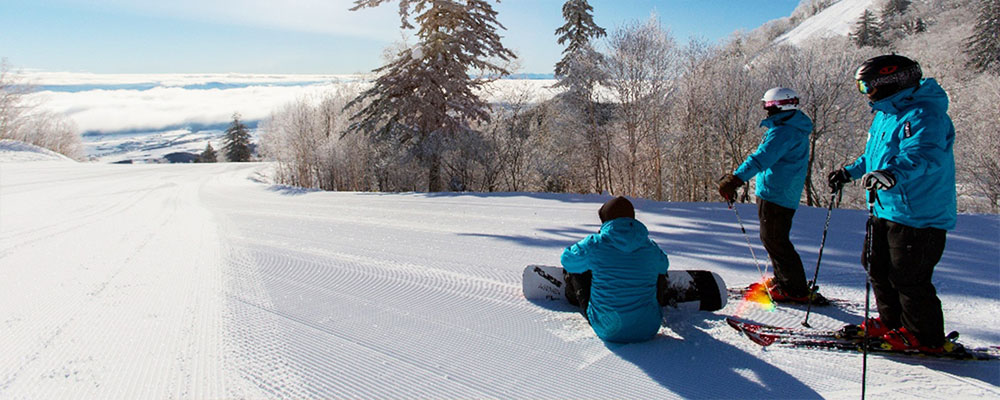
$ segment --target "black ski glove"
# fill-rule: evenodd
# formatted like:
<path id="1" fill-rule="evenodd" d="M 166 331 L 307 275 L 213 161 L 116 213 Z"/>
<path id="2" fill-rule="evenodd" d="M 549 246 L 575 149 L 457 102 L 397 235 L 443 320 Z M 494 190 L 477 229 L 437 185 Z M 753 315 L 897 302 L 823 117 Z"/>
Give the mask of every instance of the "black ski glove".
<path id="1" fill-rule="evenodd" d="M 863 185 L 865 189 L 870 191 L 875 190 L 884 190 L 892 188 L 896 183 L 896 179 L 892 173 L 887 170 L 875 170 L 864 175 L 862 179 Z"/>
<path id="2" fill-rule="evenodd" d="M 845 167 L 837 170 L 833 171 L 828 174 L 828 185 L 832 192 L 836 192 L 845 184 L 851 182 L 851 178 Z"/>
<path id="3" fill-rule="evenodd" d="M 735 201 L 736 197 L 736 190 L 745 183 L 739 178 L 732 174 L 725 174 L 720 180 L 719 193 L 726 201 L 731 203 Z"/>

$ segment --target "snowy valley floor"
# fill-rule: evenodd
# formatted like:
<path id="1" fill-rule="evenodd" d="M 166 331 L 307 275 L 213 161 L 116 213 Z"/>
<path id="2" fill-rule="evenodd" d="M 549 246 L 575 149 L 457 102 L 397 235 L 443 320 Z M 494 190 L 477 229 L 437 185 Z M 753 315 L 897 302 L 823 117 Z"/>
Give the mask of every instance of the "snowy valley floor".
<path id="1" fill-rule="evenodd" d="M 558 264 L 561 249 L 599 228 L 596 210 L 607 197 L 539 194 L 399 194 L 309 192 L 262 183 L 263 164 L 142 165 L 83 164 L 67 161 L 0 163 L 0 399 L 111 398 L 496 398 L 500 399 L 611 398 L 859 398 L 862 355 L 782 348 L 761 349 L 729 328 L 722 319 L 728 314 L 779 325 L 799 326 L 805 307 L 782 307 L 770 312 L 744 302 L 733 302 L 717 313 L 674 311 L 655 341 L 629 345 L 606 344 L 595 337 L 580 314 L 554 304 L 532 304 L 521 297 L 520 276 L 525 264 Z M 947 329 L 960 331 L 966 346 L 1000 345 L 1000 217 L 963 214 L 933 279 L 944 304 Z M 720 203 L 661 203 L 636 200 L 638 215 L 670 258 L 672 269 L 705 269 L 717 272 L 733 287 L 760 279 L 733 213 Z M 867 395 L 872 399 L 1000 397 L 1000 363 L 870 356 Z M 866 212 L 835 209 L 819 278 L 823 294 L 864 303 L 864 272 L 858 263 Z M 792 237 L 812 277 L 826 210 L 802 206 L 796 217 Z M 861 309 L 815 308 L 809 322 L 820 329 L 860 320 Z M 766 254 L 758 242 L 755 206 L 738 205 L 759 258 Z"/>

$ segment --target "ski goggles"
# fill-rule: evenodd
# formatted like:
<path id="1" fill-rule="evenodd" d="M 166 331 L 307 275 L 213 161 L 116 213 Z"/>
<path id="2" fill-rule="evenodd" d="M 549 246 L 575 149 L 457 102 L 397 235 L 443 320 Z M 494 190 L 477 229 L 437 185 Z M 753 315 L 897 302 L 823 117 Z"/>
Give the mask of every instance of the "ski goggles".
<path id="1" fill-rule="evenodd" d="M 857 80 L 856 82 L 857 86 L 858 89 L 861 94 L 868 94 L 872 92 L 874 88 L 871 84 L 871 83 L 861 80 Z"/>
<path id="2" fill-rule="evenodd" d="M 799 105 L 799 98 L 789 98 L 791 99 L 771 100 L 762 100 L 762 105 L 765 109 L 773 107 L 778 107 L 790 105 Z"/>

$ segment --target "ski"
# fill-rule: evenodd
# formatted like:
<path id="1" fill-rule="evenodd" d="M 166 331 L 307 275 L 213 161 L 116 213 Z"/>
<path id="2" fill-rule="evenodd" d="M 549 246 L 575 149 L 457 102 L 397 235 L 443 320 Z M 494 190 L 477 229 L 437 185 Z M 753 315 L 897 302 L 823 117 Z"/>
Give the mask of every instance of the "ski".
<path id="1" fill-rule="evenodd" d="M 757 323 L 743 320 L 732 317 L 726 317 L 726 323 L 755 343 L 765 347 L 775 345 L 786 347 L 820 349 L 856 352 L 863 351 L 863 338 L 857 337 L 844 337 L 841 331 L 825 330 L 812 330 L 800 328 L 780 327 Z M 877 338 L 869 338 L 868 352 L 875 354 L 930 357 L 935 358 L 967 360 L 1000 360 L 1000 346 L 994 346 L 975 348 L 967 348 L 957 342 L 958 332 L 952 332 L 947 338 L 953 345 L 953 351 L 938 353 L 923 352 L 914 350 L 910 351 L 891 350 L 881 347 L 882 341 Z"/>

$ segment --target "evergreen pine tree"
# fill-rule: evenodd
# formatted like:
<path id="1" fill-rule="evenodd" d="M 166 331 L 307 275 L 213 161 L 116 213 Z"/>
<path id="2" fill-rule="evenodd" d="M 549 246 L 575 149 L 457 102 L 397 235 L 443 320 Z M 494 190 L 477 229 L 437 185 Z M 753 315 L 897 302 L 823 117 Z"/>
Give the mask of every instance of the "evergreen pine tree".
<path id="1" fill-rule="evenodd" d="M 567 45 L 563 52 L 563 58 L 555 64 L 555 76 L 559 81 L 553 86 L 565 88 L 566 92 L 558 97 L 566 101 L 572 113 L 583 116 L 586 127 L 583 133 L 586 147 L 587 157 L 590 162 L 591 177 L 594 181 L 593 191 L 600 192 L 603 188 L 602 175 L 602 166 L 605 162 L 599 128 L 598 108 L 593 98 L 594 87 L 607 81 L 607 72 L 604 66 L 604 56 L 593 48 L 591 40 L 606 36 L 606 31 L 593 21 L 592 8 L 586 0 L 568 0 L 563 4 L 562 12 L 565 24 L 556 29 L 557 43 Z"/>
<path id="2" fill-rule="evenodd" d="M 516 56 L 501 44 L 497 29 L 505 29 L 496 19 L 496 11 L 484 0 L 399 0 L 402 28 L 414 28 L 407 20 L 411 13 L 415 13 L 414 19 L 420 26 L 417 34 L 418 42 L 414 47 L 400 52 L 392 62 L 375 70 L 378 75 L 372 87 L 347 104 L 345 109 L 358 105 L 364 105 L 353 117 L 349 132 L 358 132 L 408 145 L 410 149 L 428 170 L 428 191 L 435 192 L 443 189 L 441 172 L 443 155 L 458 135 L 468 132 L 472 121 L 489 121 L 489 106 L 475 91 L 490 79 L 470 77 L 471 72 L 482 72 L 494 78 L 510 74 L 504 67 L 496 64 L 494 60 L 508 61 Z M 390 0 L 356 0 L 352 10 L 377 6 Z"/>
<path id="3" fill-rule="evenodd" d="M 569 0 L 563 5 L 562 12 L 566 23 L 555 31 L 558 36 L 557 43 L 561 45 L 566 43 L 566 47 L 563 51 L 563 58 L 555 64 L 555 77 L 562 82 L 563 78 L 573 75 L 573 64 L 579 64 L 579 60 L 583 60 L 599 58 L 599 54 L 591 47 L 591 40 L 606 36 L 606 31 L 593 21 L 592 8 L 586 0 Z"/>
<path id="4" fill-rule="evenodd" d="M 217 156 L 216 152 L 211 145 L 210 141 L 206 146 L 205 150 L 199 155 L 197 162 L 202 163 L 213 163 L 217 162 Z"/>
<path id="5" fill-rule="evenodd" d="M 250 145 L 250 136 L 248 128 L 241 122 L 239 113 L 234 113 L 232 117 L 233 121 L 230 126 L 225 132 L 223 140 L 225 143 L 224 150 L 227 160 L 234 162 L 244 162 L 249 161 L 251 156 Z"/>
<path id="6" fill-rule="evenodd" d="M 980 0 L 978 6 L 978 17 L 972 34 L 966 41 L 966 53 L 969 57 L 968 66 L 977 71 L 1000 75 L 1000 0 Z"/>
<path id="7" fill-rule="evenodd" d="M 918 17 L 913 23 L 911 27 L 911 33 L 924 33 L 927 29 L 927 25 L 922 17 Z"/>
<path id="8" fill-rule="evenodd" d="M 870 10 L 866 9 L 855 25 L 855 29 L 850 33 L 850 37 L 857 47 L 880 47 L 886 44 L 879 30 L 879 25 L 877 20 L 874 15 Z"/>
<path id="9" fill-rule="evenodd" d="M 554 87 L 563 87 L 567 89 L 567 94 L 573 103 L 586 107 L 590 106 L 592 92 L 595 85 L 605 82 L 607 78 L 606 70 L 602 67 L 604 57 L 592 47 L 591 40 L 606 36 L 606 31 L 594 23 L 591 6 L 584 0 L 568 0 L 563 7 L 563 16 L 566 22 L 554 32 L 558 35 L 557 44 L 567 44 L 563 52 L 563 58 L 555 64 L 555 77 L 559 80 Z"/>

